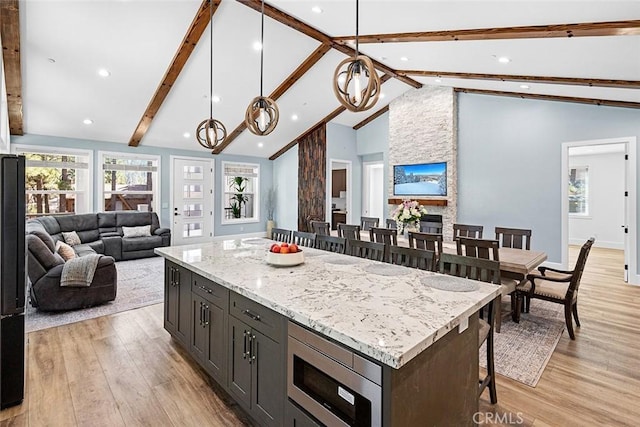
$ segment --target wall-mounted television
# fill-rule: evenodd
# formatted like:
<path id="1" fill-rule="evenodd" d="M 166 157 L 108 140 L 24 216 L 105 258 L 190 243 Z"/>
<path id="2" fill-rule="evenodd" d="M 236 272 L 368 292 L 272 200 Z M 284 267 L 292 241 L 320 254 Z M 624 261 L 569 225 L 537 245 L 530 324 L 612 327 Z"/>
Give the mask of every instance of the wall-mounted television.
<path id="1" fill-rule="evenodd" d="M 394 195 L 399 196 L 447 196 L 447 162 L 439 162 L 437 163 L 428 163 L 404 165 L 393 165 L 394 181 Z"/>

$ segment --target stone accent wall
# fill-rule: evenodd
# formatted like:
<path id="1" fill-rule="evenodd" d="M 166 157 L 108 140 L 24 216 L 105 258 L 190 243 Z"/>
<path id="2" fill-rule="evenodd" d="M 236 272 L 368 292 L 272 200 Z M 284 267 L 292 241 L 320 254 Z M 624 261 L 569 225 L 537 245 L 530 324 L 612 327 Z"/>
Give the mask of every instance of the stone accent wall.
<path id="1" fill-rule="evenodd" d="M 445 240 L 452 240 L 452 226 L 457 217 L 457 97 L 453 89 L 434 86 L 424 86 L 423 88 L 409 91 L 391 102 L 389 112 L 389 194 L 393 198 L 393 179 L 392 166 L 399 164 L 412 164 L 447 161 L 447 207 L 433 206 L 426 206 L 427 212 L 443 215 L 443 232 Z M 394 209 L 395 205 L 388 205 L 389 213 Z"/>

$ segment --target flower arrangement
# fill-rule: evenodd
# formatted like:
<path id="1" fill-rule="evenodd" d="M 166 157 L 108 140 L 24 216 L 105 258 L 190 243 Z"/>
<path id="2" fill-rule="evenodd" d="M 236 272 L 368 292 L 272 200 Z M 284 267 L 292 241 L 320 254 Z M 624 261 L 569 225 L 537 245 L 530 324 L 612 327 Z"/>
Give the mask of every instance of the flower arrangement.
<path id="1" fill-rule="evenodd" d="M 416 201 L 409 200 L 405 200 L 400 204 L 399 204 L 393 212 L 392 217 L 396 222 L 399 231 L 402 232 L 409 228 L 415 228 L 419 230 L 419 222 L 423 214 L 427 214 L 427 210 Z"/>

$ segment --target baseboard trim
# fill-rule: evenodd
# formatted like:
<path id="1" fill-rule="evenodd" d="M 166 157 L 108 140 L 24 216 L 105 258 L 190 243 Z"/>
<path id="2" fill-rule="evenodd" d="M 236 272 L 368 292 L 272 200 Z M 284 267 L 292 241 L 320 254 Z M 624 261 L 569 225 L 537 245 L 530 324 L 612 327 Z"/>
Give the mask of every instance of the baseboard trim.
<path id="1" fill-rule="evenodd" d="M 266 237 L 267 235 L 266 231 L 261 231 L 263 232 L 245 233 L 241 234 L 225 235 L 214 236 L 211 240 L 215 241 L 232 240 L 248 238 L 253 238 Z"/>
<path id="2" fill-rule="evenodd" d="M 593 246 L 595 247 L 611 249 L 624 250 L 624 242 L 600 241 L 597 238 Z M 584 244 L 587 239 L 573 238 L 569 238 L 569 245 L 575 245 L 580 246 Z"/>

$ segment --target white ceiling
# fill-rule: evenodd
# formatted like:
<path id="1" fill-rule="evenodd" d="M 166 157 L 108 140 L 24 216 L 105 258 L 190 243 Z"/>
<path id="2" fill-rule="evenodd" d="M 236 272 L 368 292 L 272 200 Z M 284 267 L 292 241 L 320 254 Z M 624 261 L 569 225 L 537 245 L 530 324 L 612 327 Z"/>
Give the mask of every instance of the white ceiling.
<path id="1" fill-rule="evenodd" d="M 24 130 L 28 133 L 117 142 L 127 144 L 200 5 L 201 0 L 94 0 L 88 1 L 32 0 L 20 3 L 24 118 Z M 640 77 L 640 36 L 624 36 L 414 43 L 362 44 L 361 51 L 394 68 L 450 72 L 632 80 Z M 360 34 L 484 28 L 640 19 L 640 1 L 442 1 L 362 0 L 360 6 Z M 223 101 L 214 105 L 214 116 L 225 124 L 229 133 L 242 122 L 247 104 L 259 93 L 259 53 L 251 45 L 259 40 L 260 14 L 234 0 L 223 0 L 214 17 L 214 91 Z M 244 131 L 223 153 L 269 157 L 339 106 L 331 88 L 332 71 L 345 56 L 333 49 L 277 101 L 282 118 L 273 134 L 261 138 Z M 206 30 L 141 143 L 150 146 L 200 150 L 193 136 L 196 126 L 209 115 L 209 29 Z M 265 94 L 270 94 L 320 43 L 273 20 L 265 18 Z M 640 90 L 529 83 L 530 89 L 520 89 L 521 83 L 443 78 L 438 84 L 433 77 L 414 77 L 421 83 L 457 87 L 640 102 Z M 276 0 L 267 2 L 332 36 L 352 35 L 355 30 L 355 0 L 312 1 Z M 383 85 L 384 96 L 372 110 L 361 113 L 343 112 L 333 122 L 353 126 L 412 87 L 393 79 Z M 96 71 L 103 66 L 112 73 L 108 78 L 99 77 Z M 496 57 L 504 55 L 513 59 L 509 64 L 497 63 Z M 311 11 L 313 5 L 324 9 L 320 15 Z M 81 122 L 88 117 L 95 122 L 88 126 Z"/>

